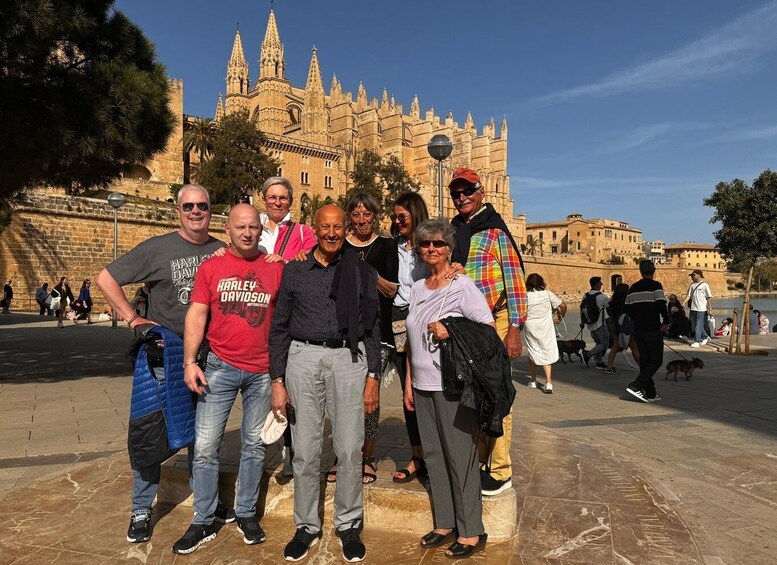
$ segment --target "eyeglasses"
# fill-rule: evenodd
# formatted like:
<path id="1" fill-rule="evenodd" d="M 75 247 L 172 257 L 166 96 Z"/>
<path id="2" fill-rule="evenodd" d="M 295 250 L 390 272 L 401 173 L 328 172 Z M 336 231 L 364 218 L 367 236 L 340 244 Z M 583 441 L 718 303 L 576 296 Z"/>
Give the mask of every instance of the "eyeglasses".
<path id="1" fill-rule="evenodd" d="M 179 205 L 182 211 L 188 213 L 192 211 L 196 205 L 199 210 L 203 212 L 208 212 L 210 205 L 206 202 L 199 202 L 197 203 L 187 202 Z"/>
<path id="2" fill-rule="evenodd" d="M 290 200 L 288 196 L 267 196 L 269 197 L 265 197 L 265 201 L 269 203 L 273 203 L 277 202 L 284 203 L 291 201 Z"/>
<path id="3" fill-rule="evenodd" d="M 364 212 L 351 212 L 350 217 L 353 221 L 357 221 L 363 218 L 365 221 L 369 221 L 374 218 L 374 214 L 369 211 Z"/>
<path id="4" fill-rule="evenodd" d="M 431 246 L 437 249 L 449 246 L 447 242 L 443 240 L 423 240 L 418 243 L 419 247 L 423 248 L 427 248 Z"/>
<path id="5" fill-rule="evenodd" d="M 450 193 L 451 197 L 454 201 L 460 199 L 462 195 L 468 197 L 472 195 L 476 192 L 481 188 L 478 184 L 458 191 L 451 190 Z"/>
<path id="6" fill-rule="evenodd" d="M 405 224 L 411 216 L 408 214 L 391 214 L 390 217 L 391 222 L 397 222 L 401 224 Z"/>

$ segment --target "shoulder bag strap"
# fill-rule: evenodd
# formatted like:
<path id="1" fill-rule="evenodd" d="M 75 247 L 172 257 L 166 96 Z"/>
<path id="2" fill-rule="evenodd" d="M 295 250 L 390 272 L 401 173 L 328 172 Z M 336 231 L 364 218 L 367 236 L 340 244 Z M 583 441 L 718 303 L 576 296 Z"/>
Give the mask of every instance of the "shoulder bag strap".
<path id="1" fill-rule="evenodd" d="M 287 231 L 285 232 L 284 237 L 282 241 L 281 246 L 277 254 L 282 256 L 285 251 L 291 237 L 295 224 L 294 222 L 290 222 L 288 225 Z"/>

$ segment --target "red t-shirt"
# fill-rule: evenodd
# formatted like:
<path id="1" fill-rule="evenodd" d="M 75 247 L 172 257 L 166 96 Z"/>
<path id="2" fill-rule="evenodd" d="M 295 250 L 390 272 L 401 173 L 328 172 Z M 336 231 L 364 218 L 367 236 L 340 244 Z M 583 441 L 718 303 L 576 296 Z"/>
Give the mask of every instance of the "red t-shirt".
<path id="1" fill-rule="evenodd" d="M 203 262 L 198 269 L 190 301 L 210 306 L 210 320 L 206 334 L 213 352 L 222 360 L 240 369 L 254 373 L 268 373 L 269 369 L 268 337 L 283 270 L 283 262 L 267 263 L 265 253 L 251 260 L 236 257 L 229 251 L 222 257 L 213 257 Z"/>

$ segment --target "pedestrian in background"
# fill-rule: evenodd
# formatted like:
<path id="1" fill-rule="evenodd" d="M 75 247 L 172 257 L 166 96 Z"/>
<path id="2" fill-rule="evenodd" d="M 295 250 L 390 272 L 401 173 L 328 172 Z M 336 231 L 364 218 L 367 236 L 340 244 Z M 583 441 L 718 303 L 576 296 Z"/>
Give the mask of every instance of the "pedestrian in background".
<path id="1" fill-rule="evenodd" d="M 41 287 L 36 290 L 36 301 L 40 308 L 39 315 L 43 316 L 50 313 L 49 303 L 50 304 L 49 298 L 48 283 L 44 282 Z"/>
<path id="2" fill-rule="evenodd" d="M 559 355 L 555 329 L 553 321 L 553 311 L 557 308 L 562 316 L 566 313 L 567 305 L 553 293 L 547 290 L 543 277 L 537 273 L 532 273 L 526 278 L 527 300 L 528 309 L 524 325 L 524 336 L 529 358 L 528 362 L 530 375 L 529 387 L 537 388 L 536 378 L 537 366 L 542 367 L 546 382 L 543 391 L 549 395 L 554 391 L 551 379 L 552 364 L 558 361 Z"/>
<path id="3" fill-rule="evenodd" d="M 603 285 L 601 277 L 596 276 L 588 280 L 591 288 L 585 295 L 580 305 L 581 317 L 580 328 L 587 327 L 596 345 L 588 352 L 583 351 L 583 362 L 587 367 L 592 356 L 595 360 L 597 369 L 606 370 L 607 366 L 603 361 L 603 357 L 607 350 L 609 343 L 609 333 L 606 322 L 608 316 L 607 311 L 609 300 L 601 291 Z"/>
<path id="4" fill-rule="evenodd" d="M 708 343 L 710 338 L 706 329 L 707 323 L 707 316 L 711 315 L 712 311 L 711 296 L 711 290 L 708 284 L 704 280 L 703 272 L 699 269 L 695 269 L 688 275 L 692 278 L 692 282 L 689 286 L 686 301 L 690 310 L 690 322 L 695 335 L 695 340 L 690 346 L 697 348 Z"/>
<path id="5" fill-rule="evenodd" d="M 74 303 L 74 297 L 71 288 L 68 284 L 68 278 L 64 275 L 52 291 L 52 308 L 54 308 L 58 321 L 57 328 L 64 328 L 63 320 L 65 316 L 67 307 L 70 304 Z"/>
<path id="6" fill-rule="evenodd" d="M 3 300 L 0 303 L 3 313 L 9 313 L 10 305 L 13 297 L 12 280 L 8 279 L 4 286 Z"/>

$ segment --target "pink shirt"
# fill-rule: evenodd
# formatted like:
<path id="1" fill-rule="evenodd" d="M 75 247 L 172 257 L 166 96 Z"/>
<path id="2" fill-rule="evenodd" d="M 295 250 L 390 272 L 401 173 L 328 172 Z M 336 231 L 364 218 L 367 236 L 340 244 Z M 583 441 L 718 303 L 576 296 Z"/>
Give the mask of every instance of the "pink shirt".
<path id="1" fill-rule="evenodd" d="M 282 255 L 283 259 L 287 260 L 291 259 L 301 250 L 310 250 L 318 243 L 311 228 L 305 224 L 295 223 L 288 243 Z M 259 247 L 267 253 L 278 254 L 287 231 L 291 222 L 290 217 L 290 212 L 276 227 L 275 233 L 266 227 L 267 215 L 263 213 L 260 215 L 263 226 L 262 234 L 259 241 Z"/>

